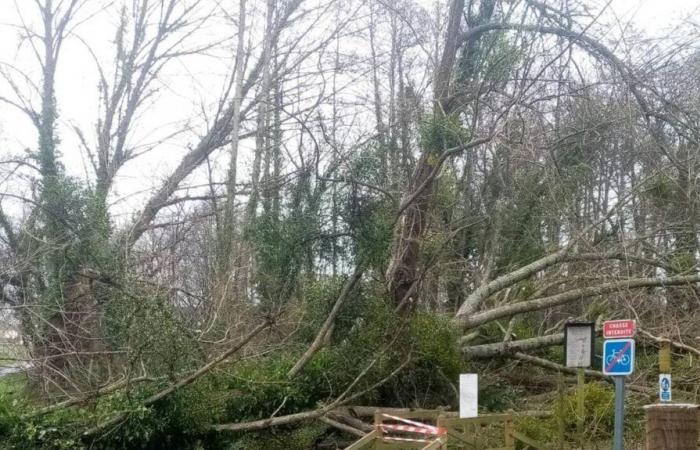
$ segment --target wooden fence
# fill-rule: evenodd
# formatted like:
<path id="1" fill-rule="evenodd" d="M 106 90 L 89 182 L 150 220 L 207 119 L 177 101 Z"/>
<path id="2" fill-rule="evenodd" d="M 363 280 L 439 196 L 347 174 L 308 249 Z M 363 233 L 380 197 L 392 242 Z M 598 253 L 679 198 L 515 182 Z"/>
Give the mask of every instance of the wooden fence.
<path id="1" fill-rule="evenodd" d="M 450 448 L 490 450 L 516 450 L 516 441 L 524 444 L 519 448 L 530 448 L 538 450 L 550 450 L 550 448 L 516 431 L 514 424 L 514 416 L 510 414 L 493 414 L 469 419 L 462 419 L 455 417 L 439 417 L 437 422 L 439 427 L 447 429 L 447 435 Z M 498 442 L 496 447 L 492 446 L 494 442 Z"/>
<path id="2" fill-rule="evenodd" d="M 418 410 L 387 415 L 380 409 L 375 412 L 375 429 L 361 439 L 350 446 L 345 450 L 402 450 L 419 449 L 426 450 L 449 449 L 498 450 L 516 450 L 516 443 L 520 443 L 520 449 L 553 450 L 548 446 L 540 443 L 516 431 L 513 414 L 494 414 L 468 419 L 460 419 L 453 414 L 435 410 Z M 392 415 L 405 419 L 419 421 L 423 423 L 432 422 L 440 428 L 447 432 L 424 439 L 397 441 L 396 437 L 388 436 L 385 432 L 386 421 Z"/>

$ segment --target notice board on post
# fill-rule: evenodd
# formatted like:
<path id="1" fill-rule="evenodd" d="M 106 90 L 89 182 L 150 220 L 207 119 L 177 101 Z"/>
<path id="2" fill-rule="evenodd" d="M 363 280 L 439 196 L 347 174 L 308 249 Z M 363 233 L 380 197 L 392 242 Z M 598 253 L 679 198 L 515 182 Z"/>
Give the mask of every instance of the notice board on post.
<path id="1" fill-rule="evenodd" d="M 459 411 L 459 418 L 473 418 L 478 417 L 478 374 L 460 374 L 459 381 L 459 394 L 460 398 Z"/>
<path id="2" fill-rule="evenodd" d="M 592 322 L 570 322 L 565 325 L 565 351 L 566 359 L 565 363 L 566 367 L 583 368 L 587 368 L 593 365 L 595 331 L 595 324 Z"/>

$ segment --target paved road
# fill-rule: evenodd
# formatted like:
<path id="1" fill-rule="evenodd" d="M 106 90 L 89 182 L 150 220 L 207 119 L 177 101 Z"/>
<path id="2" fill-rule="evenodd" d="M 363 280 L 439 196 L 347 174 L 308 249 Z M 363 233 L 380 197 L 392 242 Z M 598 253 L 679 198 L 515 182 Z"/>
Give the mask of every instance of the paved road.
<path id="1" fill-rule="evenodd" d="M 16 373 L 24 370 L 24 368 L 20 367 L 4 367 L 0 366 L 0 377 L 14 373 Z"/>

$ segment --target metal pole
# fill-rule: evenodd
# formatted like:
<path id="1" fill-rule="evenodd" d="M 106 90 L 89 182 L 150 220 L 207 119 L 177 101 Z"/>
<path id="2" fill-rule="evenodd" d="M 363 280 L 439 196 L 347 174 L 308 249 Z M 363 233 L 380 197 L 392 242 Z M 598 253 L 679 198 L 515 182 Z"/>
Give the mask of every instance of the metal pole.
<path id="1" fill-rule="evenodd" d="M 625 380 L 625 376 L 614 376 L 615 390 L 615 411 L 614 434 L 614 443 L 613 450 L 623 450 L 624 444 L 623 438 L 624 428 L 624 400 Z"/>

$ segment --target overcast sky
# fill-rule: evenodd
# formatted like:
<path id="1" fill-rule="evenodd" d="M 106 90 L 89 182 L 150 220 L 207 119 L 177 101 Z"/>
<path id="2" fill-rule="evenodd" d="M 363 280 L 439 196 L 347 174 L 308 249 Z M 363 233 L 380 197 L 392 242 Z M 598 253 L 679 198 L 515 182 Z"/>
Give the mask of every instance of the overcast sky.
<path id="1" fill-rule="evenodd" d="M 637 27 L 653 34 L 665 31 L 671 26 L 675 25 L 681 20 L 692 15 L 697 15 L 700 10 L 700 1 L 696 0 L 613 0 L 611 6 L 617 16 L 624 22 L 632 21 Z"/>
<path id="2" fill-rule="evenodd" d="M 219 96 L 222 76 L 229 68 L 210 58 L 192 58 L 185 62 L 171 66 L 167 75 L 168 84 L 161 87 L 168 94 L 159 96 L 156 114 L 151 113 L 147 130 L 143 127 L 136 131 L 141 141 L 154 140 L 182 126 L 186 120 L 197 115 L 195 109 L 200 101 L 214 101 Z M 84 178 L 86 172 L 70 126 L 75 125 L 91 131 L 96 115 L 96 74 L 85 45 L 73 39 L 66 46 L 62 55 L 58 77 L 58 98 L 62 123 L 60 131 L 63 142 L 61 148 L 69 173 Z M 610 24 L 613 16 L 650 36 L 666 34 L 684 18 L 699 15 L 700 0 L 612 0 L 610 10 L 602 20 Z M 163 178 L 176 164 L 193 137 L 191 135 L 164 147 L 133 164 L 128 165 L 120 175 L 116 187 L 118 195 L 125 195 L 158 186 Z M 35 3 L 27 0 L 0 0 L 0 63 L 10 63 L 29 72 L 36 71 L 36 64 L 27 48 L 19 46 L 18 33 L 14 25 L 21 23 L 18 11 L 25 20 L 35 21 L 37 17 Z M 0 156 L 15 155 L 24 149 L 34 147 L 36 139 L 34 131 L 27 119 L 0 102 Z M 78 28 L 78 34 L 88 40 L 98 55 L 108 61 L 112 54 L 111 43 L 116 22 L 113 10 L 100 13 Z M 9 95 L 8 86 L 0 78 L 0 95 Z M 596 0 L 590 2 L 592 10 L 598 10 L 604 1 Z M 419 3 L 432 10 L 433 0 L 419 0 Z M 263 5 L 262 0 L 248 2 Z M 88 6 L 99 5 L 97 1 Z"/>

